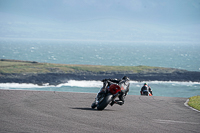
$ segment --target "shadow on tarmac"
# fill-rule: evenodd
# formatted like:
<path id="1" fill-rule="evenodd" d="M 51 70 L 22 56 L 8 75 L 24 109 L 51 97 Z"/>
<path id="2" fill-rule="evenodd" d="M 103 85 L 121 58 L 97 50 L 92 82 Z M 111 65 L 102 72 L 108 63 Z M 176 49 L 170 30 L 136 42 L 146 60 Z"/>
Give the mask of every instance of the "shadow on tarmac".
<path id="1" fill-rule="evenodd" d="M 100 110 L 89 108 L 85 108 L 77 107 L 75 108 L 71 108 L 71 109 L 84 110 L 97 111 L 113 111 L 115 110 L 108 109 Z"/>

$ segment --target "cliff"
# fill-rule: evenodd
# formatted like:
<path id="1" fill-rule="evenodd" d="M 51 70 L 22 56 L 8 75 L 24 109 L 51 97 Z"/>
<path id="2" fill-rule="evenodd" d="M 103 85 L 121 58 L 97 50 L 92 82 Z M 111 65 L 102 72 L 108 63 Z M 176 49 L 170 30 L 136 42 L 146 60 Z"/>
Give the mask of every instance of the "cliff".
<path id="1" fill-rule="evenodd" d="M 190 71 L 180 69 L 168 68 L 159 67 L 139 66 L 133 66 L 129 67 L 125 66 L 106 66 L 84 65 L 72 65 L 60 64 L 40 63 L 32 61 L 22 61 L 10 60 L 0 59 L 0 83 L 30 83 L 42 85 L 43 84 L 48 83 L 51 85 L 57 85 L 61 83 L 65 83 L 69 80 L 101 80 L 105 78 L 121 78 L 125 75 L 129 77 L 131 80 L 138 81 L 156 81 L 154 80 L 161 81 L 185 81 L 200 82 L 200 72 Z"/>

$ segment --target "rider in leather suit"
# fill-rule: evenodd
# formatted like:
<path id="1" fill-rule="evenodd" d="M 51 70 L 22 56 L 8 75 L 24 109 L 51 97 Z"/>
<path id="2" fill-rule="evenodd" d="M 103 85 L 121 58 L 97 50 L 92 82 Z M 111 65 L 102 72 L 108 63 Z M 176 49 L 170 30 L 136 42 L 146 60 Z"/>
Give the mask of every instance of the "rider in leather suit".
<path id="1" fill-rule="evenodd" d="M 151 95 L 153 95 L 152 92 L 151 87 L 146 84 L 148 83 L 144 83 L 143 88 L 142 86 L 140 93 L 141 91 L 141 95 L 147 95 L 147 97 L 150 91 Z"/>

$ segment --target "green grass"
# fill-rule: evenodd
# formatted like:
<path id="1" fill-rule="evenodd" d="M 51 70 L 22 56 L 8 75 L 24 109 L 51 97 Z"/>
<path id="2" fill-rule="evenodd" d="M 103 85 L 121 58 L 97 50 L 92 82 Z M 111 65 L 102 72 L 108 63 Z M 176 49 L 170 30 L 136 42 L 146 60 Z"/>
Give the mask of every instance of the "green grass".
<path id="1" fill-rule="evenodd" d="M 200 96 L 198 95 L 199 96 L 194 96 L 189 98 L 189 100 L 188 105 L 200 111 Z"/>
<path id="2" fill-rule="evenodd" d="M 3 60 L 0 60 L 0 73 L 55 73 L 60 72 L 65 73 L 78 72 L 83 71 L 99 73 L 100 72 L 112 72 L 116 71 L 119 72 L 129 72 L 133 73 L 146 72 L 153 72 L 162 70 L 166 71 L 172 69 L 159 67 L 143 66 L 110 66 L 92 65 L 81 65 L 63 64 L 44 63 L 29 62 L 27 61 Z"/>

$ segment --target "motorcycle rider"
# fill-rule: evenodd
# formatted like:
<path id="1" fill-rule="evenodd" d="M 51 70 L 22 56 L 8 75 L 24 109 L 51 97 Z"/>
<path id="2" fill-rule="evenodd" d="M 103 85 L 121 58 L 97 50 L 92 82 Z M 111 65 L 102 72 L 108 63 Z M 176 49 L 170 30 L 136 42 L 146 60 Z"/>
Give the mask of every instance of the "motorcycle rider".
<path id="1" fill-rule="evenodd" d="M 149 84 L 145 83 L 144 83 L 143 87 L 142 87 L 140 92 L 142 96 L 143 95 L 147 95 L 148 97 L 149 91 L 151 95 L 153 95 L 151 87 L 147 85 Z"/>
<path id="2" fill-rule="evenodd" d="M 129 84 L 130 79 L 126 76 L 125 76 L 121 79 L 104 79 L 102 80 L 103 84 L 103 86 L 100 90 L 96 97 L 94 102 L 92 103 L 91 107 L 94 108 L 97 106 L 96 103 L 96 99 L 101 95 L 105 94 L 108 87 L 112 84 L 117 84 L 123 86 L 124 90 L 121 90 L 119 97 L 118 95 L 119 100 L 116 100 L 112 101 L 110 105 L 113 106 L 116 102 L 116 104 L 123 105 L 124 103 L 125 96 L 126 96 L 129 90 L 130 82 Z"/>

